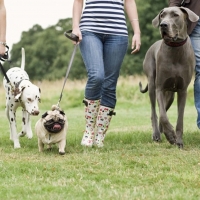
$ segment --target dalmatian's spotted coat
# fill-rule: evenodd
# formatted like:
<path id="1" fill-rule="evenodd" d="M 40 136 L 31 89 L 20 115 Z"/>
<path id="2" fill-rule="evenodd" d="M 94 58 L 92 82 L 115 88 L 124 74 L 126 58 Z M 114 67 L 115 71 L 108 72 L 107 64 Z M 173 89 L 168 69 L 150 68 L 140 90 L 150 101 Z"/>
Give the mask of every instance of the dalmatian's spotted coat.
<path id="1" fill-rule="evenodd" d="M 12 68 L 7 71 L 7 75 L 11 83 L 7 83 L 7 81 L 4 76 L 3 83 L 6 93 L 6 111 L 7 117 L 9 121 L 10 131 L 10 139 L 13 140 L 14 144 L 14 148 L 20 148 L 19 136 L 23 136 L 26 135 L 30 140 L 33 136 L 31 126 L 30 115 L 34 115 L 35 116 L 39 114 L 39 110 L 38 103 L 40 100 L 40 92 L 41 94 L 40 88 L 30 82 L 28 74 L 24 71 L 25 63 L 25 52 L 23 48 L 22 49 L 22 57 L 21 68 L 17 67 Z M 17 131 L 16 116 L 16 111 L 19 106 L 23 107 L 22 108 L 22 130 L 18 135 Z"/>

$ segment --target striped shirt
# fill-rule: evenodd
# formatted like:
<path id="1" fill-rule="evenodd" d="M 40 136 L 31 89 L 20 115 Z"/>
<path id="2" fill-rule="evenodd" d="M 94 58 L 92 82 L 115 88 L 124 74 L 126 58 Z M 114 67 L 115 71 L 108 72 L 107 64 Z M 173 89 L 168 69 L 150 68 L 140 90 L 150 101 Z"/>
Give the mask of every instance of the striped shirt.
<path id="1" fill-rule="evenodd" d="M 127 36 L 128 34 L 125 16 L 124 11 L 124 0 L 86 0 L 86 4 L 81 18 L 80 25 L 80 30 L 83 31 L 88 31 L 106 34 L 118 35 Z"/>

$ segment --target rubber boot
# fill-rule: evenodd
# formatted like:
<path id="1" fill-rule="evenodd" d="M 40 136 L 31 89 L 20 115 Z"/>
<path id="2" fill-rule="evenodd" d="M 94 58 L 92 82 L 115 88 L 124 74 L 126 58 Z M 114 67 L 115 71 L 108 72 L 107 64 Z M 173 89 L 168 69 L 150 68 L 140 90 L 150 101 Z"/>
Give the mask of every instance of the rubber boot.
<path id="1" fill-rule="evenodd" d="M 96 120 L 99 108 L 100 102 L 100 100 L 92 100 L 84 99 L 83 102 L 85 105 L 85 117 L 86 125 L 83 137 L 82 138 L 81 145 L 89 147 L 92 147 L 94 139 L 95 132 L 94 134 L 94 132 Z"/>
<path id="2" fill-rule="evenodd" d="M 104 145 L 104 140 L 106 133 L 106 132 L 108 129 L 112 116 L 113 115 L 117 114 L 115 113 L 113 108 L 106 107 L 104 106 L 100 106 L 97 118 L 96 127 L 96 132 L 94 144 L 98 147 L 103 147 Z"/>

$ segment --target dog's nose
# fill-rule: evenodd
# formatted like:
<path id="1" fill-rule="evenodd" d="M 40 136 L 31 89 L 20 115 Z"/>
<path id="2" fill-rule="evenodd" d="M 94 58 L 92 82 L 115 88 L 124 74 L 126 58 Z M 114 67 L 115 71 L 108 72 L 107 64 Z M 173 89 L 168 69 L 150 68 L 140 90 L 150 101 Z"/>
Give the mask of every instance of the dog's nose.
<path id="1" fill-rule="evenodd" d="M 34 111 L 33 110 L 32 115 L 39 115 L 39 111 Z"/>
<path id="2" fill-rule="evenodd" d="M 166 29 L 168 26 L 169 25 L 165 22 L 161 22 L 163 23 L 160 23 L 160 27 Z"/>

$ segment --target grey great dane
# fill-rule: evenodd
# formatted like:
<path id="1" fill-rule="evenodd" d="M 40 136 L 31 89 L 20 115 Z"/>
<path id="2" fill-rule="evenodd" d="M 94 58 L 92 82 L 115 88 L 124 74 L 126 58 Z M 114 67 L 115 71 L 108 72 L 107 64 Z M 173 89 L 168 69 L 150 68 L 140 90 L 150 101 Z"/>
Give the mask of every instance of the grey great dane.
<path id="1" fill-rule="evenodd" d="M 147 51 L 143 64 L 143 70 L 148 80 L 146 88 L 142 89 L 142 84 L 139 82 L 140 90 L 143 94 L 149 90 L 149 96 L 151 104 L 151 117 L 153 132 L 152 139 L 155 141 L 161 141 L 161 132 L 163 132 L 170 144 L 177 144 L 179 148 L 183 148 L 183 142 L 182 138 L 183 132 L 183 120 L 187 94 L 187 90 L 188 86 L 191 81 L 195 65 L 195 58 L 193 49 L 191 45 L 190 39 L 187 34 L 187 20 L 195 22 L 200 18 L 189 9 L 182 7 L 168 7 L 161 10 L 159 14 L 153 19 L 152 23 L 154 27 L 159 27 L 162 39 L 154 43 Z M 167 116 L 167 111 L 173 103 L 175 95 L 177 91 L 177 100 L 178 114 L 176 126 L 176 130 L 175 131 Z M 159 123 L 158 125 L 156 110 L 156 99 L 159 107 Z"/>

